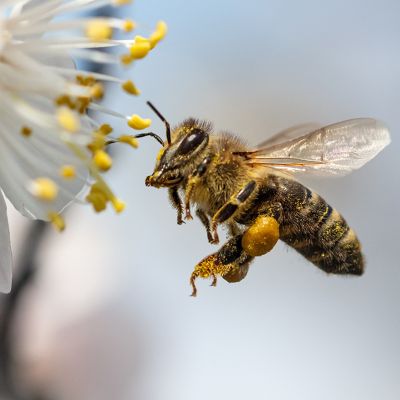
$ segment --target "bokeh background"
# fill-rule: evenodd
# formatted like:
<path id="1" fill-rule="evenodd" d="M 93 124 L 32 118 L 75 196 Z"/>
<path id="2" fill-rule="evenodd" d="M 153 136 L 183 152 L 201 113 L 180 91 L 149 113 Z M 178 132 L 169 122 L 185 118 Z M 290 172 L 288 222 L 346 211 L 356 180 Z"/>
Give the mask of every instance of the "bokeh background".
<path id="1" fill-rule="evenodd" d="M 198 221 L 177 227 L 175 213 L 168 203 L 166 191 L 146 188 L 143 179 L 151 173 L 158 148 L 157 142 L 143 139 L 140 150 L 116 147 L 115 167 L 107 176 L 116 192 L 129 203 L 125 213 L 116 217 L 112 211 L 95 216 L 88 207 L 71 208 L 67 214 L 68 228 L 61 236 L 49 232 L 39 254 L 40 272 L 22 300 L 14 330 L 17 367 L 21 386 L 29 393 L 40 393 L 47 399 L 102 399 L 177 400 L 266 398 L 271 399 L 377 399 L 396 400 L 400 398 L 400 341 L 399 184 L 400 24 L 400 2 L 396 0 L 370 1 L 222 0 L 218 1 L 146 0 L 123 9 L 123 15 L 139 21 L 141 29 L 150 31 L 158 19 L 167 20 L 170 30 L 167 40 L 133 70 L 133 76 L 144 95 L 133 100 L 114 90 L 105 102 L 124 113 L 136 112 L 154 118 L 153 130 L 163 134 L 163 125 L 153 117 L 144 102 L 150 98 L 173 124 L 191 115 L 212 120 L 217 129 L 228 129 L 253 144 L 291 125 L 311 121 L 326 124 L 366 115 L 384 120 L 391 129 L 393 143 L 364 168 L 345 178 L 307 182 L 343 214 L 363 242 L 367 263 L 366 274 L 360 278 L 328 277 L 284 244 L 254 262 L 246 279 L 237 285 L 220 280 L 217 288 L 210 288 L 207 281 L 198 281 L 199 296 L 191 299 L 188 278 L 196 262 L 215 249 L 207 243 L 205 232 Z M 28 223 L 10 208 L 11 228 L 16 259 L 26 245 L 23 239 Z"/>

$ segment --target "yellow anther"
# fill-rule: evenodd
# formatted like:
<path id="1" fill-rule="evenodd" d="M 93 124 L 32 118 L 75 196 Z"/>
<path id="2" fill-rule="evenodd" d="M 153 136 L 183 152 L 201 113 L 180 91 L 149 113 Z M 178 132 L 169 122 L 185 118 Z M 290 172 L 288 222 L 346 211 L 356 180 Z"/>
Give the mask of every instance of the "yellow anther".
<path id="1" fill-rule="evenodd" d="M 110 156 L 103 150 L 96 150 L 93 159 L 97 167 L 102 171 L 106 171 L 110 169 L 112 165 L 112 160 Z"/>
<path id="2" fill-rule="evenodd" d="M 127 65 L 131 64 L 134 60 L 134 59 L 131 54 L 123 54 L 120 58 L 120 60 L 123 65 Z"/>
<path id="3" fill-rule="evenodd" d="M 140 36 L 136 36 L 133 44 L 130 49 L 130 53 L 132 58 L 135 59 L 141 59 L 145 57 L 149 52 L 151 49 L 151 45 L 148 39 L 144 38 Z"/>
<path id="4" fill-rule="evenodd" d="M 104 88 L 102 84 L 100 83 L 95 83 L 90 89 L 91 98 L 100 99 L 103 97 L 104 93 Z"/>
<path id="5" fill-rule="evenodd" d="M 149 40 L 145 37 L 138 35 L 136 37 L 135 35 L 134 41 L 135 39 L 135 43 L 147 43 L 148 41 Z"/>
<path id="6" fill-rule="evenodd" d="M 151 124 L 151 119 L 144 119 L 139 116 L 140 115 L 135 114 L 131 116 L 128 121 L 128 125 L 132 128 L 137 130 L 141 130 L 146 128 L 150 126 Z"/>
<path id="7" fill-rule="evenodd" d="M 121 200 L 114 196 L 110 189 L 105 185 L 103 181 L 98 181 L 93 184 L 89 193 L 86 198 L 87 201 L 92 204 L 96 212 L 101 212 L 106 208 L 107 202 L 111 202 L 116 212 L 118 213 L 122 212 L 125 208 L 125 203 Z"/>
<path id="8" fill-rule="evenodd" d="M 94 41 L 101 41 L 110 39 L 112 36 L 112 29 L 107 22 L 108 21 L 100 20 L 92 20 L 87 23 L 86 30 L 86 36 L 90 39 Z"/>
<path id="9" fill-rule="evenodd" d="M 109 134 L 113 131 L 113 128 L 108 124 L 104 124 L 100 126 L 97 131 L 98 133 L 103 135 L 105 136 Z"/>
<path id="10" fill-rule="evenodd" d="M 91 86 L 95 84 L 96 83 L 96 79 L 93 76 L 89 75 L 77 75 L 76 78 L 77 83 L 84 86 Z"/>
<path id="11" fill-rule="evenodd" d="M 70 165 L 65 165 L 61 167 L 60 171 L 60 175 L 65 179 L 74 179 L 76 176 L 76 170 L 74 166 Z"/>
<path id="12" fill-rule="evenodd" d="M 134 84 L 131 80 L 127 80 L 122 84 L 122 88 L 128 93 L 134 95 L 139 95 L 140 93 L 140 91 Z"/>
<path id="13" fill-rule="evenodd" d="M 87 147 L 93 154 L 98 150 L 104 149 L 106 144 L 106 136 L 101 132 L 95 131 L 92 136 L 92 140 L 87 146 Z"/>
<path id="14" fill-rule="evenodd" d="M 80 128 L 80 123 L 79 119 L 76 114 L 69 109 L 65 107 L 62 107 L 57 110 L 57 120 L 60 126 L 66 130 L 73 133 L 73 132 L 77 132 Z"/>
<path id="15" fill-rule="evenodd" d="M 128 19 L 123 22 L 123 30 L 126 32 L 130 32 L 135 29 L 136 25 L 135 22 L 129 19 Z"/>
<path id="16" fill-rule="evenodd" d="M 113 4 L 117 6 L 121 6 L 129 4 L 133 1 L 131 0 L 114 0 L 113 3 Z"/>
<path id="17" fill-rule="evenodd" d="M 167 25 L 164 21 L 159 21 L 156 26 L 156 30 L 150 35 L 149 39 L 151 47 L 152 50 L 158 43 L 159 42 L 164 39 L 166 35 L 168 30 Z"/>
<path id="18" fill-rule="evenodd" d="M 58 193 L 58 187 L 56 183 L 52 180 L 48 178 L 42 177 L 38 178 L 31 182 L 30 186 L 30 190 L 33 195 L 41 200 L 46 201 L 53 201 L 57 197 Z"/>
<path id="19" fill-rule="evenodd" d="M 80 114 L 82 114 L 86 112 L 87 108 L 90 104 L 90 99 L 86 97 L 79 97 L 76 101 L 72 108 L 72 109 L 76 109 Z"/>
<path id="20" fill-rule="evenodd" d="M 139 143 L 137 139 L 137 138 L 127 135 L 123 135 L 119 137 L 118 141 L 124 143 L 128 144 L 134 148 L 138 148 L 139 147 Z"/>
<path id="21" fill-rule="evenodd" d="M 120 213 L 125 210 L 126 205 L 123 201 L 117 198 L 112 198 L 111 201 L 115 211 L 118 213 Z"/>
<path id="22" fill-rule="evenodd" d="M 24 126 L 23 126 L 20 131 L 23 136 L 27 137 L 31 136 L 32 133 L 32 129 L 28 127 Z"/>
<path id="23" fill-rule="evenodd" d="M 55 228 L 57 230 L 60 232 L 62 232 L 65 228 L 65 222 L 61 215 L 55 212 L 51 212 L 48 214 L 48 218 L 49 220 Z"/>
<path id="24" fill-rule="evenodd" d="M 64 106 L 68 108 L 73 109 L 75 108 L 75 105 L 71 98 L 67 95 L 62 95 L 57 98 L 56 97 L 55 104 L 58 106 Z"/>
<path id="25" fill-rule="evenodd" d="M 107 196 L 102 189 L 96 182 L 95 184 L 93 184 L 89 193 L 86 197 L 86 200 L 90 203 L 91 203 L 93 207 L 96 212 L 100 212 L 106 209 L 106 205 L 108 200 Z"/>

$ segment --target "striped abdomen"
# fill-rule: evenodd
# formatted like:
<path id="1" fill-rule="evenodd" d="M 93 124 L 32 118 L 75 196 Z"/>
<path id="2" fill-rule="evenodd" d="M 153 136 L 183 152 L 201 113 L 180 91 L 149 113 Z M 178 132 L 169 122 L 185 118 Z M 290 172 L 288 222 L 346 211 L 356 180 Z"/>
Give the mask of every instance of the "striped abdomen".
<path id="1" fill-rule="evenodd" d="M 361 275 L 363 273 L 364 263 L 360 244 L 353 230 L 349 227 L 344 218 L 318 195 L 297 182 L 279 178 L 276 193 L 280 198 L 283 194 L 283 218 L 280 228 L 280 238 L 317 266 L 328 273 Z"/>

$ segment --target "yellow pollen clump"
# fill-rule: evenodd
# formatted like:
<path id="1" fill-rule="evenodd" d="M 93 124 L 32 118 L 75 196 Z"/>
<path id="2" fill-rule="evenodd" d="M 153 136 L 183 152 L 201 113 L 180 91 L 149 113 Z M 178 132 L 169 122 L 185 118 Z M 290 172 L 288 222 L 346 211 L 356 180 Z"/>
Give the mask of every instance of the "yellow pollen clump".
<path id="1" fill-rule="evenodd" d="M 55 212 L 51 212 L 48 214 L 48 218 L 49 220 L 55 228 L 57 230 L 60 232 L 62 232 L 65 228 L 65 222 L 61 215 Z"/>
<path id="2" fill-rule="evenodd" d="M 123 22 L 123 30 L 126 32 L 130 32 L 135 29 L 136 25 L 135 22 L 129 19 L 128 19 Z"/>
<path id="3" fill-rule="evenodd" d="M 112 36 L 112 29 L 107 22 L 108 21 L 100 20 L 92 20 L 90 21 L 89 21 L 86 27 L 86 36 L 90 39 L 94 41 L 101 41 L 110 39 Z"/>
<path id="4" fill-rule="evenodd" d="M 249 227 L 242 237 L 242 246 L 246 253 L 254 257 L 263 255 L 272 250 L 279 238 L 279 225 L 275 218 L 266 216 L 259 216 L 254 223 L 254 224 Z"/>
<path id="5" fill-rule="evenodd" d="M 112 158 L 103 150 L 96 150 L 93 159 L 96 165 L 100 170 L 105 171 L 109 170 L 111 168 L 112 164 Z"/>
<path id="6" fill-rule="evenodd" d="M 151 124 L 151 119 L 144 119 L 139 116 L 140 115 L 134 114 L 128 119 L 128 125 L 132 128 L 136 130 L 141 130 L 146 128 L 150 126 Z"/>
<path id="7" fill-rule="evenodd" d="M 138 148 L 139 146 L 139 141 L 135 137 L 127 135 L 121 135 L 118 140 L 123 143 L 129 144 L 130 146 L 134 148 Z"/>
<path id="8" fill-rule="evenodd" d="M 100 83 L 96 83 L 90 88 L 90 92 L 91 96 L 92 97 L 96 99 L 101 99 L 104 95 L 104 88 L 102 84 Z"/>
<path id="9" fill-rule="evenodd" d="M 167 29 L 167 24 L 163 21 L 159 21 L 156 26 L 156 30 L 150 35 L 149 39 L 151 47 L 152 50 L 158 43 L 159 42 L 164 39 L 167 33 L 168 27 Z"/>
<path id="10" fill-rule="evenodd" d="M 149 52 L 151 49 L 151 45 L 148 39 L 145 38 L 140 36 L 136 36 L 133 44 L 130 49 L 130 54 L 133 59 L 141 59 L 145 57 Z"/>
<path id="11" fill-rule="evenodd" d="M 57 115 L 56 113 L 57 120 L 60 126 L 66 130 L 72 133 L 77 132 L 80 128 L 80 123 L 79 119 L 76 114 L 69 109 L 65 107 L 62 107 L 57 110 Z"/>
<path id="12" fill-rule="evenodd" d="M 23 136 L 27 137 L 31 136 L 32 132 L 32 129 L 28 127 L 25 126 L 21 128 L 21 131 L 20 131 Z"/>
<path id="13" fill-rule="evenodd" d="M 140 93 L 140 91 L 134 84 L 131 80 L 128 80 L 122 84 L 122 88 L 128 93 L 134 95 L 139 95 Z"/>
<path id="14" fill-rule="evenodd" d="M 63 165 L 60 170 L 60 174 L 63 178 L 68 179 L 72 179 L 76 177 L 76 170 L 74 166 L 70 165 Z"/>
<path id="15" fill-rule="evenodd" d="M 31 182 L 30 190 L 33 195 L 41 200 L 48 201 L 53 201 L 57 197 L 58 193 L 58 187 L 56 183 L 52 180 L 48 178 L 42 177 L 38 178 Z"/>

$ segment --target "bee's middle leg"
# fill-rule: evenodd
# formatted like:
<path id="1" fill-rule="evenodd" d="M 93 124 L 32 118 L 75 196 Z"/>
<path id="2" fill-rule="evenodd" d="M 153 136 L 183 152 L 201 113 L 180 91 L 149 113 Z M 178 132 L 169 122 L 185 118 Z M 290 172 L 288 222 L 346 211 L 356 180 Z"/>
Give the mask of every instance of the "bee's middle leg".
<path id="1" fill-rule="evenodd" d="M 196 210 L 196 214 L 206 229 L 208 241 L 211 243 L 213 239 L 213 237 L 211 233 L 210 222 L 208 217 L 204 211 L 202 209 L 199 208 Z"/>
<path id="2" fill-rule="evenodd" d="M 212 243 L 216 244 L 219 243 L 219 239 L 217 229 L 218 225 L 229 220 L 233 218 L 247 202 L 257 186 L 255 181 L 251 180 L 237 193 L 227 202 L 219 209 L 213 217 L 211 223 L 211 232 L 213 239 Z"/>

